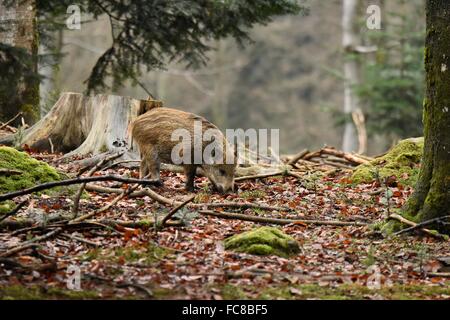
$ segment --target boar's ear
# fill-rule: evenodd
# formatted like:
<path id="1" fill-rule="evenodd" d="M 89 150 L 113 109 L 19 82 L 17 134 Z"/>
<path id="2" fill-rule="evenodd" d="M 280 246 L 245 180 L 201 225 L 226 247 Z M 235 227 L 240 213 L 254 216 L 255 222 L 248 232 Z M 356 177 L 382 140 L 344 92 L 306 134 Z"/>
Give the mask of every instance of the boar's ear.
<path id="1" fill-rule="evenodd" d="M 159 108 L 163 106 L 163 102 L 159 100 L 152 100 L 149 96 L 149 99 L 147 100 L 142 100 L 140 101 L 140 105 L 138 111 L 138 116 L 143 114 L 155 108 Z"/>

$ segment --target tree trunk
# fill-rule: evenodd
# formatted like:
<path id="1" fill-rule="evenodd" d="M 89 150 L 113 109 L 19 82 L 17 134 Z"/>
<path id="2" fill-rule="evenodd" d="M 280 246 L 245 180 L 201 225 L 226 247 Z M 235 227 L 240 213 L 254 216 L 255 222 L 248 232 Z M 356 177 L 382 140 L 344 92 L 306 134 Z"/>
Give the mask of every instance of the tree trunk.
<path id="1" fill-rule="evenodd" d="M 359 83 L 359 68 L 357 60 L 357 53 L 355 49 L 358 44 L 357 35 L 355 28 L 357 16 L 356 17 L 357 4 L 357 0 L 343 0 L 343 12 L 342 21 L 343 35 L 342 44 L 345 51 L 344 74 L 345 78 L 344 87 L 344 112 L 346 119 L 343 140 L 343 151 L 348 152 L 352 152 L 357 151 L 362 154 L 366 152 L 366 147 L 367 137 L 365 131 L 364 117 L 361 117 L 362 112 L 360 108 L 359 98 L 355 93 L 353 87 Z M 355 120 L 352 123 L 351 119 Z"/>
<path id="2" fill-rule="evenodd" d="M 12 5 L 8 6 L 1 2 L 0 5 L 0 20 L 3 30 L 0 30 L 0 43 L 8 45 L 12 47 L 25 49 L 30 56 L 31 71 L 35 73 L 37 72 L 38 37 L 36 8 L 34 0 L 16 0 Z M 19 84 L 14 90 L 16 92 L 7 92 L 8 97 L 0 96 L 1 100 L 0 105 L 2 109 L 0 113 L 2 117 L 7 120 L 22 111 L 25 121 L 29 124 L 36 122 L 39 117 L 39 82 L 34 78 Z"/>
<path id="3" fill-rule="evenodd" d="M 424 153 L 421 170 L 415 192 L 408 201 L 406 207 L 406 213 L 413 217 L 415 221 L 420 222 L 450 214 L 450 79 L 450 2 L 446 0 L 427 0 L 426 8 L 427 20 L 427 33 L 425 55 L 426 79 L 426 97 L 424 103 L 424 130 L 425 140 Z M 450 231 L 447 225 L 446 232 Z"/>
<path id="4" fill-rule="evenodd" d="M 51 151 L 70 152 L 68 156 L 76 154 L 85 155 L 90 153 L 95 154 L 112 151 L 124 148 L 134 150 L 131 141 L 128 130 L 129 123 L 137 116 L 152 108 L 163 105 L 160 101 L 150 100 L 138 100 L 127 97 L 108 95 L 85 96 L 78 93 L 63 93 L 59 99 L 47 115 L 32 127 L 26 130 L 19 144 L 25 144 L 38 151 Z M 0 144 L 12 144 L 16 138 L 12 134 L 0 140 Z"/>
<path id="5" fill-rule="evenodd" d="M 218 70 L 217 74 L 214 80 L 214 93 L 212 107 L 212 120 L 219 128 L 223 129 L 227 128 L 228 116 L 226 106 L 227 104 L 225 100 L 225 88 L 226 84 L 225 77 L 224 73 L 227 72 L 222 68 L 224 68 L 226 51 L 226 42 L 223 40 L 217 40 L 217 49 L 215 53 L 215 66 Z"/>

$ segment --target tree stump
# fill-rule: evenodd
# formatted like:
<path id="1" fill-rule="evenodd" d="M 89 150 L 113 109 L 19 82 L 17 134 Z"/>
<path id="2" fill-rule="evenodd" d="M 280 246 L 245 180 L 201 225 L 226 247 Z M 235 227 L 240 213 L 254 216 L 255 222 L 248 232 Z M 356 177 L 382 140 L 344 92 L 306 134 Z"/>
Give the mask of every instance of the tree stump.
<path id="1" fill-rule="evenodd" d="M 24 131 L 21 138 L 10 135 L 0 139 L 0 144 L 12 145 L 18 138 L 21 146 L 25 144 L 38 151 L 60 152 L 67 153 L 66 156 L 91 154 L 95 155 L 100 153 L 113 152 L 123 148 L 137 154 L 137 149 L 132 147 L 132 142 L 128 126 L 137 116 L 152 108 L 162 106 L 162 102 L 155 100 L 139 100 L 128 97 L 109 95 L 86 96 L 81 94 L 68 92 L 63 94 L 45 117 L 30 128 Z"/>

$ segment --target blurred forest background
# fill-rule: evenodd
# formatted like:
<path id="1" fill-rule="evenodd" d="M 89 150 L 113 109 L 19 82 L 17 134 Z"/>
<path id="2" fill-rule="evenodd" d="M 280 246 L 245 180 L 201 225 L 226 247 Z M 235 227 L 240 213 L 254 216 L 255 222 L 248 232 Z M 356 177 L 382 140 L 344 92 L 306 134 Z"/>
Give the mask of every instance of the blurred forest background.
<path id="1" fill-rule="evenodd" d="M 423 63 L 423 52 L 425 28 L 425 0 L 393 1 L 359 1 L 358 15 L 360 19 L 359 35 L 363 45 L 375 45 L 378 49 L 372 53 L 350 57 L 345 55 L 342 45 L 342 0 L 309 0 L 304 3 L 309 9 L 309 15 L 287 16 L 279 17 L 267 26 L 259 26 L 250 31 L 254 43 L 243 48 L 238 46 L 233 39 L 226 39 L 210 44 L 217 49 L 209 53 L 209 65 L 199 70 L 185 69 L 183 65 L 170 64 L 166 70 L 151 71 L 139 78 L 139 84 L 130 82 L 116 91 L 107 93 L 146 99 L 149 92 L 169 106 L 186 110 L 203 115 L 222 128 L 280 128 L 280 152 L 293 154 L 303 148 L 316 148 L 327 144 L 340 148 L 342 144 L 343 128 L 346 119 L 343 114 L 344 92 L 343 62 L 347 59 L 358 59 L 360 83 L 355 89 L 361 99 L 361 106 L 365 114 L 368 134 L 368 154 L 379 154 L 401 138 L 422 135 Z M 111 41 L 111 32 L 107 16 L 94 21 L 84 14 L 81 30 L 63 30 L 54 35 L 57 43 L 56 49 L 63 53 L 62 60 L 52 67 L 41 65 L 39 71 L 48 78 L 41 86 L 42 114 L 49 110 L 62 91 L 83 92 L 86 88 L 84 82 L 88 77 L 97 59 L 108 47 Z M 367 7 L 371 4 L 378 4 L 382 9 L 382 30 L 370 30 L 366 27 Z"/>

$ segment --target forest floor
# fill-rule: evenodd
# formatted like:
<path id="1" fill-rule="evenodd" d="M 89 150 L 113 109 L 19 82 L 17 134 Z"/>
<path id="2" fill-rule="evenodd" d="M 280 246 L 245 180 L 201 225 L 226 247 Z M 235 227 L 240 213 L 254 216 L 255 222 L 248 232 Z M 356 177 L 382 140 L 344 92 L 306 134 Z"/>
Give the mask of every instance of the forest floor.
<path id="1" fill-rule="evenodd" d="M 186 207 L 181 210 L 186 225 L 161 229 L 123 227 L 107 228 L 103 226 L 69 229 L 55 237 L 39 242 L 39 247 L 32 247 L 0 260 L 0 299 L 70 299 L 75 298 L 98 299 L 347 299 L 450 299 L 450 278 L 433 276 L 437 272 L 448 272 L 441 261 L 450 256 L 448 241 L 443 241 L 417 232 L 385 239 L 367 226 L 329 226 L 298 223 L 280 227 L 285 233 L 298 240 L 302 252 L 290 258 L 274 256 L 257 256 L 224 250 L 223 239 L 262 225 L 258 223 L 200 215 L 195 208 Z M 373 192 L 381 187 L 375 184 L 353 185 L 346 174 L 330 178 L 317 176 L 312 172 L 301 181 L 294 177 L 282 176 L 238 182 L 236 194 L 221 195 L 207 190 L 205 178 L 196 178 L 195 202 L 248 202 L 277 206 L 288 206 L 292 212 L 267 211 L 256 209 L 245 209 L 238 212 L 250 215 L 280 218 L 351 221 L 365 222 L 369 225 L 383 221 L 386 213 L 402 206 L 413 189 L 399 185 L 389 188 L 391 196 L 387 200 L 384 192 Z M 97 217 L 126 221 L 149 220 L 168 213 L 173 207 L 163 205 L 147 197 L 123 199 Z M 57 194 L 26 195 L 14 199 L 16 203 L 32 198 L 16 216 L 17 220 L 40 211 L 44 216 L 57 212 L 70 212 L 75 195 Z M 183 175 L 170 172 L 162 172 L 163 187 L 150 187 L 164 197 L 181 201 L 191 194 L 184 190 Z M 23 228 L 18 230 L 0 230 L 0 252 L 49 231 L 45 228 Z M 118 195 L 85 191 L 80 202 L 80 214 L 92 213 L 114 199 Z M 75 175 L 80 168 L 57 160 L 61 156 L 35 153 L 33 157 L 47 162 L 68 175 Z M 71 275 L 71 265 L 79 268 L 81 276 L 81 291 L 67 289 L 67 280 Z M 137 170 L 117 166 L 101 173 L 138 177 Z M 97 182 L 98 185 L 124 187 L 116 182 Z"/>

